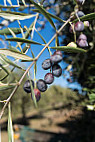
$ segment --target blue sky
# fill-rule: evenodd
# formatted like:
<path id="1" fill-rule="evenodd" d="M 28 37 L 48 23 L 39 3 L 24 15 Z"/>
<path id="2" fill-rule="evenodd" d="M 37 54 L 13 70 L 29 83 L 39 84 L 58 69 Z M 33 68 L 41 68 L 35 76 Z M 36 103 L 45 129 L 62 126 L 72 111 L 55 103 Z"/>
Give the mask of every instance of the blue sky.
<path id="1" fill-rule="evenodd" d="M 37 62 L 37 73 L 36 78 L 39 79 L 43 79 L 45 74 L 48 72 L 49 72 L 49 70 L 47 71 L 42 69 L 41 65 L 44 60 L 50 57 L 50 56 L 47 49 L 46 49 L 40 57 L 38 61 Z M 55 80 L 53 84 L 59 85 L 63 87 L 79 88 L 80 89 L 81 87 L 77 82 L 70 84 L 65 80 L 67 79 L 63 77 L 63 74 L 61 77 L 57 78 L 55 78 Z M 47 22 L 44 29 L 41 32 L 40 30 L 41 35 L 45 38 L 46 42 L 48 42 L 54 34 L 54 31 L 49 23 Z M 35 54 L 36 57 L 41 50 L 42 48 L 42 46 L 35 45 L 31 45 L 31 49 L 32 49 L 34 54 Z M 31 24 L 33 20 L 34 19 L 30 19 L 28 20 L 20 21 L 23 28 L 25 26 L 29 27 Z M 35 33 L 34 36 L 33 40 L 36 41 L 43 43 L 41 39 L 38 35 L 39 34 Z M 17 22 L 14 22 L 10 24 L 9 27 L 19 27 Z M 64 70 L 65 66 L 66 68 L 66 62 L 65 64 L 63 60 L 60 64 Z M 33 67 L 30 71 L 30 72 L 33 78 Z M 54 41 L 49 45 L 54 46 L 55 44 L 55 42 Z M 30 63 L 26 63 L 25 66 L 28 67 Z M 3 4 L 3 0 L 0 0 L 0 4 Z M 31 56 L 31 54 L 29 51 L 27 55 L 30 56 Z M 11 2 L 15 4 L 16 4 L 14 0 Z M 60 43 L 61 42 L 61 38 L 59 38 Z M 21 35 L 17 35 L 20 37 L 21 37 Z M 14 45 L 15 45 L 15 43 L 11 43 Z M 24 11 L 27 12 L 27 10 Z M 64 38 L 64 35 L 63 36 Z"/>

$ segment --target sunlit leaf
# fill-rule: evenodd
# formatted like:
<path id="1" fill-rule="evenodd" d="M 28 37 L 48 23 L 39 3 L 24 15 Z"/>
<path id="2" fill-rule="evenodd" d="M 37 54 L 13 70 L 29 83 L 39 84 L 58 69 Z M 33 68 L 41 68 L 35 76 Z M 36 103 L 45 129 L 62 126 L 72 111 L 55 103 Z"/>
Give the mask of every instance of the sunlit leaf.
<path id="1" fill-rule="evenodd" d="M 22 0 L 23 4 L 26 5 L 25 2 L 25 0 Z"/>
<path id="2" fill-rule="evenodd" d="M 28 61 L 26 60 L 33 61 L 33 58 L 30 57 L 20 52 L 15 51 L 7 49 L 0 49 L 0 53 L 5 55 L 13 57 L 19 59 L 24 60 Z"/>
<path id="3" fill-rule="evenodd" d="M 45 16 L 45 17 L 50 23 L 53 27 L 55 30 L 56 28 L 51 18 L 44 8 L 40 5 L 39 5 L 32 0 L 29 0 L 36 6 L 34 7 L 38 8 L 39 12 Z"/>
<path id="4" fill-rule="evenodd" d="M 10 50 L 19 52 L 19 51 L 16 47 L 9 45 L 8 47 Z"/>
<path id="5" fill-rule="evenodd" d="M 14 142 L 14 138 L 13 129 L 12 123 L 11 112 L 11 107 L 9 102 L 8 109 L 8 142 Z"/>
<path id="6" fill-rule="evenodd" d="M 31 18 L 37 16 L 34 14 L 35 15 L 31 14 L 26 14 L 17 12 L 5 11 L 0 11 L 0 16 L 11 21 L 16 20 L 23 20 Z"/>
<path id="7" fill-rule="evenodd" d="M 24 70 L 19 66 L 17 65 L 5 56 L 6 55 L 0 54 L 1 58 L 7 63 L 10 65 L 14 66 L 14 67 Z"/>
<path id="8" fill-rule="evenodd" d="M 12 4 L 11 0 L 7 0 L 10 5 L 12 6 Z"/>
<path id="9" fill-rule="evenodd" d="M 10 89 L 16 86 L 13 85 L 5 84 L 1 82 L 0 83 L 0 91 L 2 91 Z"/>
<path id="10" fill-rule="evenodd" d="M 87 52 L 87 51 L 81 48 L 70 47 L 64 46 L 59 46 L 55 47 L 51 47 L 49 48 L 60 50 L 65 52 L 69 52 L 74 53 L 83 52 L 83 53 Z"/>

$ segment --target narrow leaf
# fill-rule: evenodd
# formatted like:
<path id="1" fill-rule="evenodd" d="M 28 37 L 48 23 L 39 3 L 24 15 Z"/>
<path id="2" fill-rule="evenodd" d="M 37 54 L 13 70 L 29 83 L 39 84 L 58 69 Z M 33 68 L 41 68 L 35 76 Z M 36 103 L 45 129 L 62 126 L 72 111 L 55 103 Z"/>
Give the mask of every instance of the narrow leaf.
<path id="1" fill-rule="evenodd" d="M 11 111 L 11 107 L 9 102 L 8 109 L 8 142 L 14 142 L 14 137 L 12 124 Z"/>
<path id="2" fill-rule="evenodd" d="M 10 35 L 11 35 L 11 33 L 8 28 L 6 28 L 1 30 L 0 31 L 0 35 L 5 35 L 3 34 Z M 20 34 L 21 32 L 20 28 L 9 28 L 16 34 Z M 26 30 L 24 27 L 23 29 L 24 33 Z"/>
<path id="3" fill-rule="evenodd" d="M 12 6 L 12 4 L 11 0 L 7 0 L 10 5 Z"/>
<path id="4" fill-rule="evenodd" d="M 0 49 L 0 53 L 5 55 L 13 57 L 19 59 L 25 60 L 28 61 L 26 60 L 33 61 L 33 58 L 30 57 L 20 52 L 15 51 L 7 49 Z"/>
<path id="5" fill-rule="evenodd" d="M 38 8 L 39 12 L 43 15 L 44 15 L 47 20 L 48 20 L 55 30 L 56 28 L 51 18 L 44 8 L 40 5 L 39 5 L 32 0 L 29 0 L 36 6 L 34 7 Z"/>
<path id="6" fill-rule="evenodd" d="M 26 5 L 24 0 L 22 0 L 23 4 Z"/>
<path id="7" fill-rule="evenodd" d="M 81 48 L 70 47 L 66 46 L 59 46 L 55 47 L 51 47 L 49 48 L 60 50 L 65 52 L 69 52 L 74 53 L 83 52 L 83 53 L 87 52 L 87 51 Z"/>
<path id="8" fill-rule="evenodd" d="M 20 38 L 7 38 L 6 40 L 10 41 L 19 42 L 28 43 L 32 44 L 43 45 L 37 42 L 26 39 Z"/>
<path id="9" fill-rule="evenodd" d="M 8 75 L 9 73 L 9 71 L 1 64 L 0 63 L 0 68 L 2 68 Z"/>
<path id="10" fill-rule="evenodd" d="M 5 84 L 1 82 L 0 83 L 0 91 L 2 91 L 10 89 L 16 86 L 13 85 Z"/>
<path id="11" fill-rule="evenodd" d="M 16 38 L 16 36 L 14 32 L 9 28 L 8 28 L 14 38 Z M 22 52 L 22 50 L 21 46 L 19 42 L 17 42 L 18 45 L 21 50 Z"/>
<path id="12" fill-rule="evenodd" d="M 0 54 L 1 58 L 10 65 L 11 65 L 15 67 L 23 70 L 20 66 L 17 65 L 5 56 L 2 54 Z"/>
<path id="13" fill-rule="evenodd" d="M 46 42 L 42 35 L 36 30 L 36 31 L 44 43 L 46 44 Z"/>
<path id="14" fill-rule="evenodd" d="M 84 16 L 80 17 L 80 20 L 84 21 L 91 20 L 95 19 L 95 12 L 93 13 L 91 13 Z M 72 22 L 74 23 L 78 21 L 78 19 L 76 19 Z"/>
<path id="15" fill-rule="evenodd" d="M 11 21 L 16 20 L 23 20 L 31 18 L 36 16 L 37 15 L 27 14 L 17 12 L 5 11 L 0 11 L 0 16 Z"/>
<path id="16" fill-rule="evenodd" d="M 29 78 L 31 87 L 31 91 L 33 100 L 35 107 L 37 107 L 36 97 L 35 96 L 32 84 L 31 79 L 29 74 Z"/>
<path id="17" fill-rule="evenodd" d="M 65 22 L 65 21 L 58 17 L 46 11 L 47 13 L 50 17 L 55 19 L 61 22 Z M 39 9 L 31 9 L 32 11 L 40 13 Z"/>

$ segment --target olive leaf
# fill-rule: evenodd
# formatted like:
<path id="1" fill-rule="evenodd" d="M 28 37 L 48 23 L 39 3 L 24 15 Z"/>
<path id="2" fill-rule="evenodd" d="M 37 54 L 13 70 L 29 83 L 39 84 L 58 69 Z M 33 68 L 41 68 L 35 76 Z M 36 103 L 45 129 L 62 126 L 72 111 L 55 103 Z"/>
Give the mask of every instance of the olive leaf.
<path id="1" fill-rule="evenodd" d="M 40 5 L 36 3 L 32 0 L 30 0 L 39 11 L 41 14 L 45 16 L 45 17 L 50 23 L 55 30 L 56 30 L 56 28 L 51 18 L 44 8 Z"/>
<path id="2" fill-rule="evenodd" d="M 5 55 L 1 54 L 0 53 L 1 58 L 7 63 L 8 63 L 8 64 L 20 69 L 25 70 L 23 69 L 19 66 L 6 57 Z"/>
<path id="3" fill-rule="evenodd" d="M 14 142 L 14 136 L 12 122 L 11 111 L 11 107 L 9 102 L 8 107 L 8 142 Z"/>
<path id="4" fill-rule="evenodd" d="M 91 20 L 95 19 L 95 12 L 93 13 L 92 13 L 85 15 L 81 17 L 80 16 L 80 20 L 84 21 Z M 78 21 L 78 19 L 76 19 L 72 22 L 74 23 Z"/>
<path id="5" fill-rule="evenodd" d="M 42 44 L 37 42 L 26 39 L 13 37 L 14 38 L 7 38 L 6 40 L 10 41 L 19 42 L 28 43 L 33 44 L 42 45 Z"/>
<path id="6" fill-rule="evenodd" d="M 7 11 L 0 11 L 0 17 L 7 19 L 11 21 L 18 20 L 23 20 L 31 18 L 36 16 L 36 14 L 26 14 L 17 12 Z"/>
<path id="7" fill-rule="evenodd" d="M 5 35 L 3 34 L 10 35 L 11 35 L 11 33 L 9 29 L 7 28 L 0 30 L 0 35 Z M 21 32 L 20 28 L 9 28 L 16 34 L 20 34 Z M 24 33 L 26 30 L 24 27 L 23 29 Z"/>
<path id="8" fill-rule="evenodd" d="M 32 61 L 33 61 L 33 58 L 30 57 L 20 52 L 14 51 L 15 50 L 4 49 L 0 49 L 0 54 L 2 54 L 13 57 L 19 59 L 29 61 L 27 60 Z"/>
<path id="9" fill-rule="evenodd" d="M 60 50 L 65 52 L 78 53 L 79 52 L 86 53 L 87 51 L 81 48 L 74 47 L 62 46 L 59 46 L 55 47 L 51 47 L 49 48 Z"/>

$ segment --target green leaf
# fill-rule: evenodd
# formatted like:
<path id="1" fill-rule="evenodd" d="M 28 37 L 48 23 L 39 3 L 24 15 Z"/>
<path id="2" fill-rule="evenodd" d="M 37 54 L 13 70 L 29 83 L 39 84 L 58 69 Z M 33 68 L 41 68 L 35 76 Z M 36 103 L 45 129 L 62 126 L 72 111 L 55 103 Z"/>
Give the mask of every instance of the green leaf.
<path id="1" fill-rule="evenodd" d="M 10 41 L 19 42 L 28 43 L 32 44 L 43 45 L 37 42 L 26 39 L 20 38 L 16 38 L 12 37 L 14 38 L 7 38 L 6 40 Z"/>
<path id="2" fill-rule="evenodd" d="M 28 30 L 26 31 L 25 35 L 25 39 L 27 39 L 31 33 L 31 32 L 33 28 L 34 22 L 30 25 L 30 26 Z"/>
<path id="3" fill-rule="evenodd" d="M 8 107 L 8 142 L 14 142 L 14 137 L 12 124 L 11 111 L 11 107 L 9 102 Z"/>
<path id="4" fill-rule="evenodd" d="M 16 36 L 14 32 L 9 28 L 8 28 L 14 38 L 16 38 Z M 20 48 L 21 52 L 22 50 L 21 46 L 19 42 L 17 42 L 18 46 Z"/>
<path id="5" fill-rule="evenodd" d="M 80 18 L 81 21 L 86 21 L 89 20 L 87 21 L 95 19 L 95 12 L 93 13 L 91 13 L 81 17 Z M 72 22 L 74 23 L 78 21 L 78 19 L 76 19 Z"/>
<path id="6" fill-rule="evenodd" d="M 0 54 L 1 58 L 10 65 L 14 66 L 15 67 L 23 70 L 25 69 L 23 69 L 19 66 L 17 65 L 9 59 L 4 55 L 2 54 Z"/>
<path id="7" fill-rule="evenodd" d="M 8 75 L 9 73 L 9 71 L 1 64 L 0 63 L 0 68 L 2 68 Z"/>
<path id="8" fill-rule="evenodd" d="M 5 84 L 1 82 L 0 83 L 0 91 L 2 91 L 10 89 L 16 86 L 13 85 Z"/>
<path id="9" fill-rule="evenodd" d="M 91 94 L 89 94 L 89 98 L 91 101 L 95 101 L 95 94 L 93 93 Z"/>
<path id="10" fill-rule="evenodd" d="M 11 35 L 11 33 L 8 28 L 6 28 L 1 30 L 0 31 L 0 35 L 5 35 L 3 34 L 10 35 Z M 21 33 L 21 29 L 19 28 L 9 28 L 16 34 L 20 34 Z M 24 31 L 26 31 L 24 27 L 23 30 Z"/>
<path id="11" fill-rule="evenodd" d="M 46 42 L 42 35 L 36 30 L 36 31 L 44 43 L 46 44 Z"/>
<path id="12" fill-rule="evenodd" d="M 19 52 L 19 51 L 16 47 L 9 45 L 8 46 L 8 47 L 10 50 Z"/>
<path id="13" fill-rule="evenodd" d="M 39 11 L 42 15 L 44 15 L 47 20 L 48 20 L 55 30 L 56 30 L 56 28 L 51 18 L 44 8 L 40 5 L 39 5 L 32 0 L 30 0 Z"/>
<path id="14" fill-rule="evenodd" d="M 29 78 L 31 87 L 31 91 L 33 100 L 35 107 L 37 107 L 36 97 L 35 96 L 32 84 L 31 79 L 29 74 Z"/>
<path id="15" fill-rule="evenodd" d="M 0 53 L 5 55 L 13 57 L 19 59 L 29 61 L 27 60 L 32 61 L 33 61 L 33 58 L 30 57 L 20 52 L 14 51 L 15 50 L 4 49 L 0 49 Z"/>
<path id="16" fill-rule="evenodd" d="M 63 22 L 65 21 L 60 18 L 48 12 L 46 12 L 50 15 L 49 16 L 61 22 Z"/>
<path id="17" fill-rule="evenodd" d="M 63 22 L 65 21 L 60 18 L 46 11 L 49 16 L 61 22 Z M 39 9 L 31 9 L 32 11 L 40 13 Z"/>
<path id="18" fill-rule="evenodd" d="M 58 46 L 56 47 L 51 47 L 49 48 L 60 50 L 66 52 L 74 53 L 83 52 L 83 53 L 87 52 L 87 51 L 81 48 L 70 47 L 66 46 Z"/>
<path id="19" fill-rule="evenodd" d="M 5 11 L 0 11 L 0 16 L 11 21 L 16 20 L 23 20 L 31 18 L 36 16 L 36 14 L 34 15 L 30 14 L 26 14 L 17 12 Z"/>

